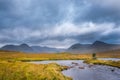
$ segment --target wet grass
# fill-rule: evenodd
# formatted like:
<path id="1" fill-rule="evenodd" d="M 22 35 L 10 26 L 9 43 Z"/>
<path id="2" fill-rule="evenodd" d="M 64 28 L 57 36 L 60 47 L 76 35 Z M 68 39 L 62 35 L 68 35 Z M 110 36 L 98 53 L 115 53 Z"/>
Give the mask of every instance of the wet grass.
<path id="1" fill-rule="evenodd" d="M 86 60 L 83 62 L 90 64 L 105 65 L 115 67 L 120 68 L 120 61 L 116 61 L 106 60 L 99 60 L 95 59 L 97 60 L 89 59 L 87 60 Z"/>
<path id="2" fill-rule="evenodd" d="M 28 54 L 20 52 L 16 52 L 4 51 L 0 51 L 0 80 L 73 80 L 69 77 L 67 77 L 63 75 L 61 71 L 65 70 L 69 67 L 65 66 L 62 66 L 55 63 L 45 64 L 35 64 L 24 62 L 21 61 L 24 60 L 47 60 L 49 58 L 48 54 L 43 55 L 45 54 L 38 55 L 40 54 Z M 51 58 L 54 55 L 51 55 L 50 60 Z M 44 57 L 45 55 L 45 59 Z"/>
<path id="3" fill-rule="evenodd" d="M 67 67 L 65 66 L 61 66 L 55 63 L 45 64 L 33 64 L 21 62 L 14 62 L 0 61 L 0 80 L 73 80 L 70 78 L 65 76 L 60 72 L 63 70 L 67 69 Z"/>
<path id="4" fill-rule="evenodd" d="M 86 59 L 92 58 L 90 57 L 93 55 L 89 54 L 78 54 L 64 53 L 50 53 L 52 54 L 46 53 L 35 54 L 33 53 L 29 53 L 15 52 L 0 51 L 0 59 L 4 60 L 15 61 L 25 61 L 23 62 L 30 61 L 35 61 L 50 60 L 80 60 L 83 59 L 81 60 Z"/>
<path id="5" fill-rule="evenodd" d="M 59 53 L 53 54 L 43 53 L 39 54 L 31 53 L 27 53 L 11 51 L 0 51 L 0 80 L 71 80 L 71 78 L 65 76 L 60 72 L 63 70 L 67 69 L 67 66 L 61 66 L 55 63 L 47 64 L 37 64 L 25 63 L 29 61 L 34 61 L 51 60 L 85 60 L 86 63 L 91 63 L 96 64 L 107 65 L 111 66 L 118 67 L 120 68 L 120 61 L 118 62 L 111 61 L 95 60 L 91 60 L 92 56 L 92 54 L 79 54 L 63 53 Z M 103 54 L 96 54 L 96 57 L 115 57 L 113 58 L 118 57 L 116 58 L 120 57 L 120 55 L 106 54 L 107 55 Z"/>

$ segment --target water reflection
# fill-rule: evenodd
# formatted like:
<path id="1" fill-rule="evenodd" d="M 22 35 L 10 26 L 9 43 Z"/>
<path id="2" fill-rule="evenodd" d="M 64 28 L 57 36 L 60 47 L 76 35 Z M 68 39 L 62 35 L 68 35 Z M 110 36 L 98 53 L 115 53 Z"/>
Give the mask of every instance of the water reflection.
<path id="1" fill-rule="evenodd" d="M 90 65 L 83 63 L 83 60 L 59 60 L 55 61 L 39 61 L 33 62 L 31 63 L 40 64 L 45 64 L 52 63 L 56 63 L 60 65 L 70 66 L 69 67 L 69 69 L 68 70 L 64 70 L 62 73 L 65 75 L 73 78 L 73 80 L 120 80 L 120 75 L 119 77 L 120 73 L 120 69 L 108 66 L 94 65 Z M 115 71 L 112 71 L 113 70 Z"/>

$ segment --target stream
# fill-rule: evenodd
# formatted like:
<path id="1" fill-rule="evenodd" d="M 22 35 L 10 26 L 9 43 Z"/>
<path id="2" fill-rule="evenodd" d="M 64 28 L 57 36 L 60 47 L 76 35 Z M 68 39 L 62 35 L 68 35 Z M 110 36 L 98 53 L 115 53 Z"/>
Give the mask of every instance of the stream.
<path id="1" fill-rule="evenodd" d="M 99 65 L 92 65 L 83 63 L 83 60 L 55 60 L 51 61 L 34 61 L 29 63 L 41 64 L 56 63 L 60 65 L 63 65 L 71 67 L 67 70 L 62 71 L 62 73 L 66 76 L 74 78 L 72 79 L 75 80 L 120 80 L 120 69 L 114 67 Z M 103 60 L 109 60 L 111 59 L 107 59 L 101 58 Z M 116 62 L 116 59 L 112 59 L 110 60 L 115 60 Z M 117 60 L 118 62 L 118 59 Z"/>

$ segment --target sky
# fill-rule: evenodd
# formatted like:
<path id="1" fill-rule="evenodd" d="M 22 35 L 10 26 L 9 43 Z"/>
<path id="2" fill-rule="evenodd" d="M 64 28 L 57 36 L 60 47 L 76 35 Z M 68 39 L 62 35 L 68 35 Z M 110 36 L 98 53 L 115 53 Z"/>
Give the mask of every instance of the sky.
<path id="1" fill-rule="evenodd" d="M 112 43 L 115 44 L 120 43 L 120 4 L 119 6 L 120 0 L 0 0 L 0 46 L 2 46 L 8 44 L 20 44 L 25 43 L 31 45 L 46 46 L 50 47 L 63 48 L 67 48 L 72 45 L 76 43 L 80 43 L 84 44 L 88 43 L 92 43 L 97 40 L 103 41 L 108 43 Z"/>

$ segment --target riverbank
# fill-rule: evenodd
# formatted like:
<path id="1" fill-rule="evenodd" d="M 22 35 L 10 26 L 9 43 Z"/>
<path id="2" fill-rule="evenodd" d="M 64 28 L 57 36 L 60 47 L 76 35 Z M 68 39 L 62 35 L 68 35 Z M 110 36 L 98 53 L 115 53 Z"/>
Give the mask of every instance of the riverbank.
<path id="1" fill-rule="evenodd" d="M 14 62 L 0 61 L 0 80 L 72 80 L 72 79 L 63 75 L 61 71 L 66 70 L 67 68 L 67 66 L 62 66 L 55 63 L 45 64 L 36 64 L 21 62 Z"/>
<path id="2" fill-rule="evenodd" d="M 46 61 L 37 61 L 27 62 L 30 63 L 39 64 L 43 64 L 56 63 L 60 65 L 68 66 L 68 69 L 67 70 L 63 70 L 62 72 L 65 76 L 69 76 L 70 77 L 74 80 L 109 80 L 107 79 L 112 80 L 118 80 L 120 79 L 119 75 L 120 73 L 120 69 L 118 68 L 113 67 L 109 66 L 98 65 L 94 65 L 83 63 L 83 60 L 50 60 Z"/>
<path id="3" fill-rule="evenodd" d="M 105 65 L 115 67 L 120 68 L 120 61 L 116 61 L 108 60 L 100 60 L 94 59 L 96 60 L 92 59 L 87 59 L 89 60 L 85 60 L 84 63 L 93 64 L 101 65 Z"/>

